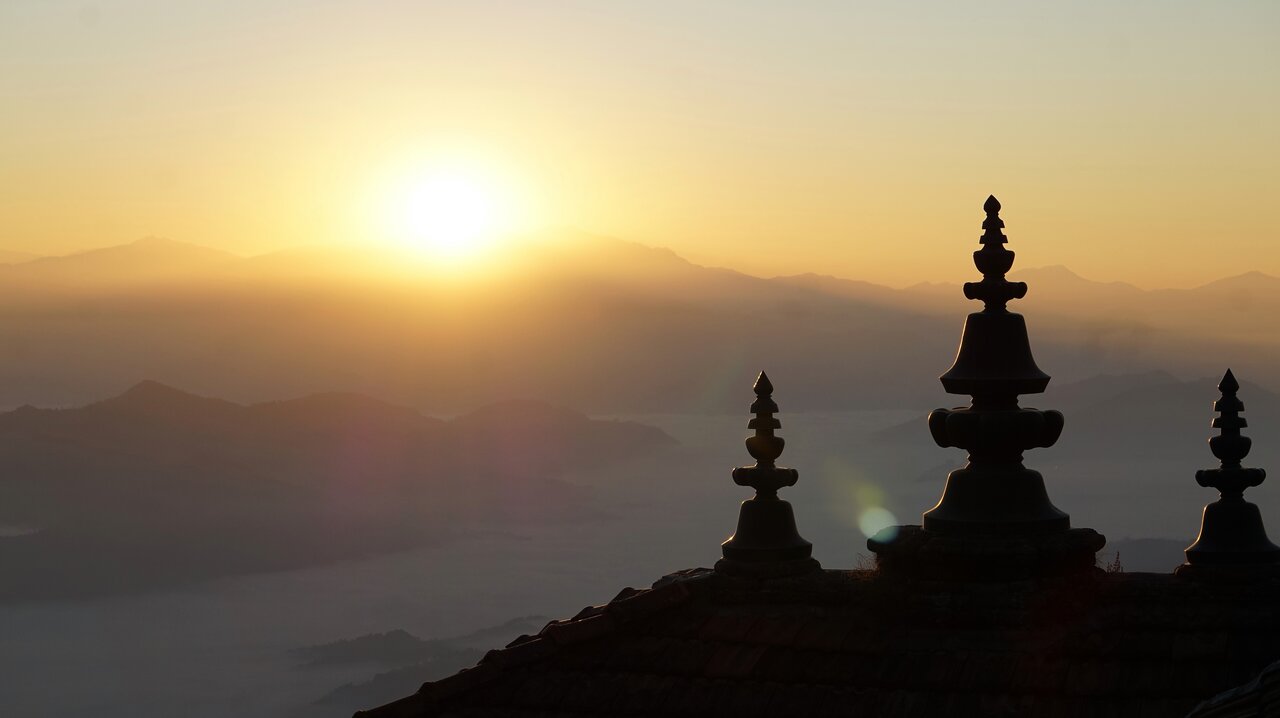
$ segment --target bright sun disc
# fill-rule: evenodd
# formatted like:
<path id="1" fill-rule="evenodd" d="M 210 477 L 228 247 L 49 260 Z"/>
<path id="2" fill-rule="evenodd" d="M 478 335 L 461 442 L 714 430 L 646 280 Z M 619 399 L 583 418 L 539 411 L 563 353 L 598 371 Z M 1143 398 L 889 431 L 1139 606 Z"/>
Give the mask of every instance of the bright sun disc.
<path id="1" fill-rule="evenodd" d="M 438 259 L 455 261 L 469 258 L 480 253 L 492 243 L 501 226 L 502 210 L 494 189 L 474 177 L 459 173 L 438 173 L 410 186 L 399 203 L 401 241 L 412 248 L 422 250 Z"/>

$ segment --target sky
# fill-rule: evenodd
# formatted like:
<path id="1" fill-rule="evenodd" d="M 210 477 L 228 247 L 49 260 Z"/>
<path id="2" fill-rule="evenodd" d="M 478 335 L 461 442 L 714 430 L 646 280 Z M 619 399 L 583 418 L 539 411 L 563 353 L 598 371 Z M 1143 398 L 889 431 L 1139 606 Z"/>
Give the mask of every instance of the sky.
<path id="1" fill-rule="evenodd" d="M 999 196 L 1019 267 L 1064 264 L 1086 277 L 1152 286 L 1191 286 L 1251 270 L 1280 273 L 1280 2 L 759 2 L 752 0 L 684 2 L 490 2 L 227 0 L 221 2 L 2 0 L 0 9 L 0 249 L 57 254 L 158 236 L 250 254 L 311 242 L 378 243 L 397 240 L 393 205 L 440 169 L 473 177 L 504 211 L 498 230 L 513 234 L 578 230 L 672 248 L 691 260 L 767 276 L 811 271 L 896 285 L 969 279 L 986 194 Z"/>

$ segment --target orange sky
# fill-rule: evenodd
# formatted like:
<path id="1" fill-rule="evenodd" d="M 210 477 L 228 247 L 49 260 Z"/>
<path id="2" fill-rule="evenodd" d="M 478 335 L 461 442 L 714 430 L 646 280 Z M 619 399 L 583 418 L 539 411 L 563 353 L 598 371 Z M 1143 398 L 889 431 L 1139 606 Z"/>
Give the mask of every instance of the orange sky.
<path id="1" fill-rule="evenodd" d="M 385 200 L 442 159 L 490 178 L 513 206 L 508 230 L 569 227 L 670 247 L 690 259 L 766 275 L 816 271 L 894 284 L 967 279 L 987 193 L 999 195 L 1020 267 L 1064 263 L 1087 277 L 1153 286 L 1187 286 L 1254 269 L 1280 275 L 1280 4 L 1272 2 L 890 3 L 652 2 L 334 2 L 291 0 L 201 2 L 10 0 L 0 5 L 0 156 L 0 249 L 60 253 L 155 235 L 248 253 L 313 241 L 386 242 Z"/>

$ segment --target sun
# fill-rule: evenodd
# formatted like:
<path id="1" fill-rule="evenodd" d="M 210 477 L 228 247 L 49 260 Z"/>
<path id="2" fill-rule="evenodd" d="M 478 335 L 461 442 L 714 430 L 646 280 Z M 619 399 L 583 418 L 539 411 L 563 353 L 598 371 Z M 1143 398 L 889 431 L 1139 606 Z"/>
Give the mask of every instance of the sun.
<path id="1" fill-rule="evenodd" d="M 509 207 L 504 204 L 501 188 L 496 183 L 473 172 L 451 168 L 435 170 L 405 183 L 392 203 L 392 226 L 398 242 L 435 260 L 454 264 L 475 259 L 491 250 L 500 233 L 505 230 L 509 219 Z"/>

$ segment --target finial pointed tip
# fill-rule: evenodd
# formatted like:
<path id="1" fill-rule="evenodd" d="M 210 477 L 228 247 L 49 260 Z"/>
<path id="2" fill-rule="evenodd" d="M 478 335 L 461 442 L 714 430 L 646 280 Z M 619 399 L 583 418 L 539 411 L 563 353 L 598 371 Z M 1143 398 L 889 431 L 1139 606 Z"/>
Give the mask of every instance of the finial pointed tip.
<path id="1" fill-rule="evenodd" d="M 997 198 L 993 195 L 989 195 L 983 206 L 984 210 L 985 211 L 990 214 L 999 212 L 1001 208 L 1001 205 Z"/>
<path id="2" fill-rule="evenodd" d="M 770 380 L 765 372 L 761 371 L 753 385 L 753 389 L 757 395 L 763 396 L 772 394 L 773 388 Z"/>
<path id="3" fill-rule="evenodd" d="M 1234 393 L 1239 390 L 1239 385 L 1232 371 L 1228 368 L 1218 386 L 1219 390 L 1225 393 Z"/>

